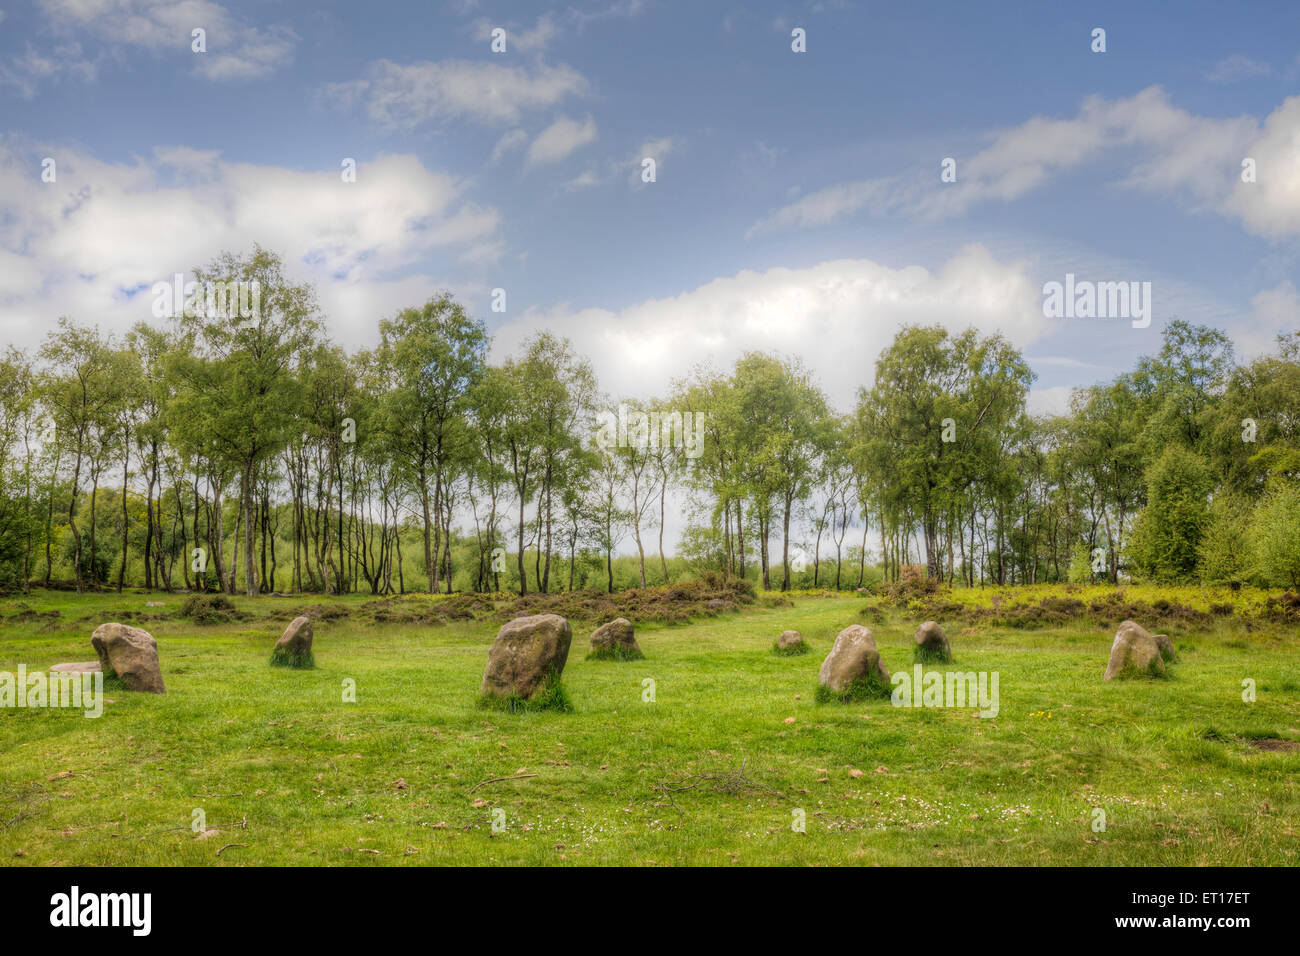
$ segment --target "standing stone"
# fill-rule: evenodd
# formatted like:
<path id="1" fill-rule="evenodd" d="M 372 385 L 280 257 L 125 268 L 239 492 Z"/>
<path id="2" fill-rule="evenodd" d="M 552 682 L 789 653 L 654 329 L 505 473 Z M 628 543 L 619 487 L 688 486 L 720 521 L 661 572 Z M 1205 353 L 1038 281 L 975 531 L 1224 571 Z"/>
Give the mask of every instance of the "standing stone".
<path id="1" fill-rule="evenodd" d="M 824 660 L 819 671 L 819 684 L 835 694 L 840 695 L 852 692 L 858 684 L 877 685 L 882 695 L 888 695 L 890 677 L 881 660 L 871 630 L 864 626 L 855 624 L 844 628 L 836 637 L 830 652 Z"/>
<path id="2" fill-rule="evenodd" d="M 314 659 L 312 650 L 313 630 L 311 619 L 305 616 L 299 616 L 291 622 L 275 645 L 271 661 L 273 665 L 304 669 L 314 667 Z"/>
<path id="3" fill-rule="evenodd" d="M 516 618 L 502 626 L 489 651 L 489 659 L 481 687 L 481 694 L 499 697 L 516 696 L 527 699 L 559 678 L 567 661 L 572 635 L 571 627 L 565 618 L 553 613 Z"/>
<path id="4" fill-rule="evenodd" d="M 634 626 L 625 618 L 618 618 L 600 626 L 590 637 L 590 656 L 594 658 L 610 658 L 620 660 L 633 660 L 645 657 L 635 639 Z"/>
<path id="5" fill-rule="evenodd" d="M 1173 659 L 1172 641 L 1165 635 L 1153 635 L 1131 620 L 1126 620 L 1120 624 L 1112 646 L 1104 679 L 1109 680 L 1119 677 L 1136 676 L 1160 676 L 1166 674 L 1165 661 Z"/>
<path id="6" fill-rule="evenodd" d="M 791 656 L 806 653 L 809 649 L 800 632 L 793 630 L 785 630 L 777 639 L 774 646 L 775 653 L 784 656 Z"/>
<path id="7" fill-rule="evenodd" d="M 948 638 L 938 623 L 934 621 L 927 621 L 918 627 L 915 633 L 915 656 L 918 661 L 927 662 L 950 663 L 952 659 L 950 643 Z"/>
<path id="8" fill-rule="evenodd" d="M 153 693 L 165 693 L 155 639 L 146 631 L 117 623 L 105 623 L 92 633 L 91 644 L 99 656 L 102 672 L 107 676 L 116 675 L 128 690 Z"/>

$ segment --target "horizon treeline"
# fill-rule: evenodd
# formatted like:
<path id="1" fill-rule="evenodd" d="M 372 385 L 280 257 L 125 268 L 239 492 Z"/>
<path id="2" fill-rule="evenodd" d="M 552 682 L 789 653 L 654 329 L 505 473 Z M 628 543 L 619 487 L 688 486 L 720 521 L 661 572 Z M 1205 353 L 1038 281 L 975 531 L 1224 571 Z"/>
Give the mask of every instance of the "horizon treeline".
<path id="1" fill-rule="evenodd" d="M 711 569 L 780 589 L 861 587 L 898 579 L 909 564 L 951 585 L 1139 580 L 1290 587 L 1300 584 L 1300 331 L 1279 336 L 1275 351 L 1240 365 L 1224 332 L 1174 319 L 1166 325 L 1159 351 L 1111 381 L 1073 391 L 1067 414 L 1034 416 L 1025 409 L 1033 372 L 1002 336 L 918 326 L 903 327 L 878 358 L 873 386 L 860 388 L 853 409 L 835 410 L 799 358 L 748 352 L 729 371 L 693 366 L 661 397 L 607 396 L 575 343 L 541 331 L 498 365 L 488 362 L 490 334 L 446 293 L 378 322 L 376 346 L 349 354 L 327 339 L 312 286 L 288 282 L 276 254 L 256 246 L 247 256 L 223 253 L 194 273 L 198 285 L 256 284 L 256 310 L 182 309 L 169 321 L 139 323 L 119 339 L 64 317 L 32 354 L 9 347 L 0 358 L 0 589 L 51 586 L 383 594 L 464 590 L 551 591 L 667 584 Z M 684 509 L 686 524 L 676 556 L 664 552 L 668 509 Z"/>

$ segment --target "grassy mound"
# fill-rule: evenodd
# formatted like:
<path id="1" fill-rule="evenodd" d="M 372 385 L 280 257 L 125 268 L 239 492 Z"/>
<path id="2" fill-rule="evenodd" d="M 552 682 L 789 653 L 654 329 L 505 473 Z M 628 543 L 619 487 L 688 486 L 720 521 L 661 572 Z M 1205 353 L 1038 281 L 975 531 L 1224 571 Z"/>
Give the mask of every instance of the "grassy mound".
<path id="1" fill-rule="evenodd" d="M 223 594 L 195 594 L 188 597 L 179 612 L 179 616 L 202 626 L 223 624 L 242 618 L 232 601 Z"/>

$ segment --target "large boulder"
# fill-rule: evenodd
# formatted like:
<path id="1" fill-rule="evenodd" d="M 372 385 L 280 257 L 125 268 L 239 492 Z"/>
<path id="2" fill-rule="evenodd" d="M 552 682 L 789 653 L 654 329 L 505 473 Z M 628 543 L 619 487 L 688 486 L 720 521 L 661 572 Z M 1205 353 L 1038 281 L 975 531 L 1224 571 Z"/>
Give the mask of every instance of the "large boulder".
<path id="1" fill-rule="evenodd" d="M 934 621 L 926 621 L 918 627 L 915 633 L 915 656 L 917 661 L 924 662 L 951 663 L 952 659 L 950 643 L 948 638 L 938 623 Z"/>
<path id="2" fill-rule="evenodd" d="M 1174 658 L 1173 644 L 1165 634 L 1153 635 L 1131 620 L 1126 620 L 1120 624 L 1112 646 L 1104 679 L 1109 680 L 1119 677 L 1136 676 L 1161 676 L 1165 674 L 1165 662 Z"/>
<path id="3" fill-rule="evenodd" d="M 635 638 L 634 626 L 625 618 L 618 618 L 602 625 L 593 632 L 590 639 L 590 657 L 600 659 L 633 660 L 640 659 L 644 656 Z"/>
<path id="4" fill-rule="evenodd" d="M 773 649 L 780 656 L 793 656 L 807 653 L 810 649 L 800 632 L 793 630 L 785 630 L 775 641 Z"/>
<path id="5" fill-rule="evenodd" d="M 102 672 L 107 676 L 116 675 L 127 690 L 154 693 L 165 693 L 155 639 L 146 631 L 118 623 L 107 623 L 98 627 L 92 634 L 91 643 L 99 657 Z"/>
<path id="6" fill-rule="evenodd" d="M 889 692 L 890 675 L 883 665 L 871 629 L 855 624 L 845 628 L 837 635 L 830 652 L 824 660 L 819 671 L 819 685 L 835 696 L 871 696 L 877 694 L 887 696 Z"/>
<path id="7" fill-rule="evenodd" d="M 310 617 L 301 616 L 294 619 L 288 626 L 274 647 L 271 663 L 277 666 L 284 666 L 301 669 L 315 666 L 312 649 L 313 627 Z"/>
<path id="8" fill-rule="evenodd" d="M 567 661 L 572 635 L 571 627 L 565 618 L 553 613 L 516 618 L 502 626 L 489 651 L 489 659 L 481 687 L 481 694 L 501 698 L 512 697 L 529 698 L 559 678 Z"/>

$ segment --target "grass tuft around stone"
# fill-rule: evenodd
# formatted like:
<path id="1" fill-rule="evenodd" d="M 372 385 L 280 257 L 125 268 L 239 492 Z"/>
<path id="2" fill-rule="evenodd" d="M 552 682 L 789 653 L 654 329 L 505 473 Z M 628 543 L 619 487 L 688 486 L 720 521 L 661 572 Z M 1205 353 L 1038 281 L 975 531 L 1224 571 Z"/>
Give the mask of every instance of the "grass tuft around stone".
<path id="1" fill-rule="evenodd" d="M 304 653 L 298 653 L 275 650 L 272 655 L 269 663 L 273 666 L 294 669 L 311 669 L 315 667 L 314 655 L 310 650 Z"/>
<path id="2" fill-rule="evenodd" d="M 627 648 L 619 645 L 609 648 L 600 648 L 592 650 L 586 655 L 585 659 L 591 661 L 612 661 L 625 662 L 642 660 L 646 657 L 641 650 L 634 648 Z"/>
<path id="3" fill-rule="evenodd" d="M 855 679 L 843 692 L 837 692 L 826 686 L 819 683 L 815 693 L 815 699 L 818 704 L 838 703 L 845 704 L 880 699 L 889 699 L 892 694 L 892 687 L 887 683 L 881 682 L 879 678 L 871 673 Z"/>
<path id="4" fill-rule="evenodd" d="M 939 649 L 914 644 L 913 653 L 913 659 L 915 663 L 926 664 L 949 664 L 953 663 L 952 655 Z"/>
<path id="5" fill-rule="evenodd" d="M 810 652 L 811 648 L 806 641 L 802 641 L 792 646 L 783 648 L 779 646 L 779 641 L 774 641 L 771 649 L 774 654 L 781 657 L 791 657 L 804 655 Z"/>
<path id="6" fill-rule="evenodd" d="M 572 713 L 574 709 L 572 702 L 562 682 L 557 678 L 553 678 L 531 697 L 527 698 L 514 694 L 503 696 L 484 694 L 480 696 L 478 705 L 482 708 L 502 711 L 513 714 L 544 712 Z"/>

